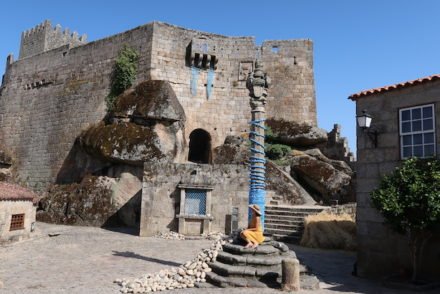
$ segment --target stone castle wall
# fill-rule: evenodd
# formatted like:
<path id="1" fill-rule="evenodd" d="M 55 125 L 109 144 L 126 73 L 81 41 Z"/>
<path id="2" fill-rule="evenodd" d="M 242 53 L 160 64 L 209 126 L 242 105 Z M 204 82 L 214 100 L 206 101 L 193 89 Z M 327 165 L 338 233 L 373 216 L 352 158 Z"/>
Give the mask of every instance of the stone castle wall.
<path id="1" fill-rule="evenodd" d="M 18 60 L 7 67 L 0 97 L 0 140 L 13 155 L 17 171 L 21 178 L 33 187 L 55 181 L 78 135 L 89 126 L 102 120 L 106 113 L 105 98 L 109 92 L 109 79 L 116 56 L 123 44 L 129 44 L 140 53 L 138 80 L 144 80 L 149 78 L 147 70 L 151 62 L 152 24 L 120 34 L 70 49 L 65 46 L 27 58 Z"/>
<path id="2" fill-rule="evenodd" d="M 251 70 L 256 56 L 260 56 L 273 83 L 268 99 L 267 116 L 316 125 L 316 112 L 313 73 L 313 50 L 311 41 L 305 40 L 279 41 L 268 41 L 258 48 L 251 37 L 228 37 L 185 29 L 166 24 L 156 22 L 100 40 L 75 47 L 66 45 L 35 55 L 8 64 L 0 94 L 0 138 L 16 159 L 17 170 L 21 177 L 32 185 L 54 182 L 77 137 L 83 129 L 101 120 L 106 114 L 105 99 L 109 92 L 109 80 L 114 62 L 120 48 L 126 44 L 137 50 L 140 56 L 136 83 L 149 79 L 162 79 L 170 81 L 186 113 L 185 137 L 188 143 L 190 133 L 196 128 L 203 128 L 211 134 L 213 148 L 223 143 L 226 136 L 240 134 L 249 130 L 250 111 L 248 91 L 245 86 L 246 73 Z M 215 47 L 216 66 L 211 96 L 208 98 L 206 93 L 208 70 L 200 68 L 197 79 L 197 95 L 192 95 L 190 85 L 193 75 L 189 53 L 193 42 L 206 42 Z M 186 160 L 187 151 L 176 160 L 182 162 Z"/>
<path id="3" fill-rule="evenodd" d="M 86 36 L 84 35 L 80 37 L 77 32 L 70 33 L 69 29 L 62 30 L 60 25 L 52 27 L 50 21 L 46 20 L 44 22 L 29 30 L 22 32 L 19 59 L 24 58 L 42 53 L 59 47 L 65 45 L 76 46 L 86 43 Z"/>

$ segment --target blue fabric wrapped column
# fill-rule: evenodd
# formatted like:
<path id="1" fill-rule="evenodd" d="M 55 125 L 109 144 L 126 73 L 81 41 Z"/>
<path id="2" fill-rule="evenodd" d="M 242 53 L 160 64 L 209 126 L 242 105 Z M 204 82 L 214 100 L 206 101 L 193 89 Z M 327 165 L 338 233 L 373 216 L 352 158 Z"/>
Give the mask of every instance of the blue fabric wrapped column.
<path id="1" fill-rule="evenodd" d="M 250 130 L 249 137 L 251 143 L 250 168 L 249 205 L 256 204 L 259 206 L 262 213 L 261 218 L 261 222 L 264 230 L 266 188 L 265 179 L 266 164 L 265 153 L 265 105 L 266 101 L 265 97 L 267 96 L 266 89 L 268 85 L 266 78 L 261 66 L 257 60 L 255 67 L 255 71 L 250 74 L 247 80 L 247 88 L 249 89 L 251 98 L 250 103 L 252 111 L 251 132 Z M 248 219 L 251 220 L 251 213 L 249 208 L 249 214 Z"/>
<path id="2" fill-rule="evenodd" d="M 265 128 L 264 123 L 264 108 L 263 111 L 253 111 L 253 118 L 260 118 L 251 121 L 251 131 L 249 135 L 251 143 L 250 170 L 250 178 L 249 201 L 249 205 L 258 204 L 262 213 L 261 220 L 263 228 L 264 230 L 265 210 L 265 199 L 266 195 L 265 184 L 265 165 L 266 161 L 265 157 L 264 138 L 264 132 Z M 251 213 L 249 210 L 249 221 L 251 217 Z"/>

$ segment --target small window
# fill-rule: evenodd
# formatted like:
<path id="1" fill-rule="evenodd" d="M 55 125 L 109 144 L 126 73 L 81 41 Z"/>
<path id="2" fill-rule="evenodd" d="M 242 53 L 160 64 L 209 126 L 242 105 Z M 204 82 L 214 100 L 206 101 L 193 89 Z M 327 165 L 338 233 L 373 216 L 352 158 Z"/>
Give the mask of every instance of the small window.
<path id="1" fill-rule="evenodd" d="M 25 229 L 24 228 L 24 220 L 25 214 L 15 214 L 11 216 L 11 218 L 10 231 L 17 230 Z"/>
<path id="2" fill-rule="evenodd" d="M 403 159 L 411 157 L 426 157 L 435 156 L 436 152 L 435 143 L 435 124 L 434 105 L 430 104 L 416 107 L 401 109 L 399 113 L 399 118 L 400 126 L 399 130 L 400 134 L 401 152 L 401 158 Z"/>
<path id="3" fill-rule="evenodd" d="M 275 54 L 279 53 L 279 47 L 277 46 L 272 46 L 271 50 L 273 54 L 274 52 Z"/>
<path id="4" fill-rule="evenodd" d="M 198 189 L 185 189 L 185 215 L 206 215 L 206 204 L 207 192 L 206 190 Z"/>

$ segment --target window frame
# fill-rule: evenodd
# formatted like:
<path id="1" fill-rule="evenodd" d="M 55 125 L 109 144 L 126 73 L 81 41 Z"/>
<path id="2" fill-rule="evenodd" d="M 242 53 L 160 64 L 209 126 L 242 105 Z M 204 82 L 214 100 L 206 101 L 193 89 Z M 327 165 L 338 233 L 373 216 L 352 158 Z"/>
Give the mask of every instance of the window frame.
<path id="1" fill-rule="evenodd" d="M 26 229 L 25 228 L 25 213 L 21 213 L 19 214 L 12 214 L 11 216 L 10 227 L 9 231 L 13 231 Z M 19 220 L 14 219 L 14 217 L 17 218 L 18 216 Z"/>
<path id="2" fill-rule="evenodd" d="M 408 107 L 400 108 L 398 114 L 399 134 L 400 156 L 401 160 L 407 159 L 414 156 L 414 149 L 411 152 L 411 156 L 404 156 L 404 147 L 412 146 L 410 147 L 414 148 L 414 146 L 422 146 L 422 156 L 417 156 L 420 158 L 424 158 L 437 155 L 436 136 L 436 120 L 435 103 L 429 103 L 425 104 Z M 424 143 L 422 135 L 422 140 L 421 144 L 415 144 L 412 140 L 411 145 L 404 145 L 403 141 L 405 136 L 409 135 L 411 136 L 419 134 L 426 134 L 429 133 L 433 133 L 433 143 Z M 404 122 L 410 122 L 412 127 L 412 122 L 419 120 L 421 121 L 421 131 L 412 131 L 403 133 L 403 121 L 402 117 L 404 112 L 409 110 L 411 114 L 410 119 Z M 423 130 L 423 119 L 424 121 L 423 112 L 423 108 L 427 107 L 431 107 L 432 111 L 432 130 Z M 429 156 L 425 156 L 425 152 L 424 147 L 427 145 L 433 145 L 433 154 Z M 420 119 L 412 119 L 412 113 L 413 109 L 420 109 L 421 114 Z"/>
<path id="3" fill-rule="evenodd" d="M 208 190 L 204 189 L 196 188 L 185 188 L 184 191 L 185 195 L 184 212 L 185 215 L 205 216 L 207 215 L 207 204 L 208 194 Z M 196 213 L 192 213 L 189 211 L 188 210 L 189 207 L 188 206 L 190 205 L 188 201 L 189 197 L 188 196 L 190 193 L 190 191 L 194 193 L 194 191 L 198 191 L 198 193 L 204 194 L 204 198 L 205 198 L 203 202 L 204 204 L 203 211 L 204 209 L 204 214 Z"/>

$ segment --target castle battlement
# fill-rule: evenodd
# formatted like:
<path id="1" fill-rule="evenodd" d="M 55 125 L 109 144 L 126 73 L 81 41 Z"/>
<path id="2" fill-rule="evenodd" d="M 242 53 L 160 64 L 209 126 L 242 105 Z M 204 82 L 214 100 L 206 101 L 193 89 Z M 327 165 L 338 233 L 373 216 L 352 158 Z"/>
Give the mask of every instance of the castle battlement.
<path id="1" fill-rule="evenodd" d="M 81 36 L 75 31 L 72 34 L 68 28 L 63 29 L 59 24 L 53 27 L 49 19 L 30 29 L 23 32 L 21 36 L 21 42 L 19 58 L 20 59 L 38 54 L 47 51 L 66 45 L 75 46 L 81 45 L 86 43 L 87 36 L 85 34 Z"/>

